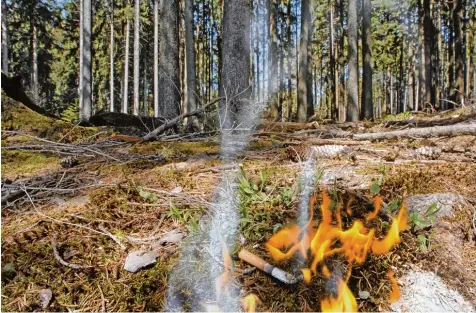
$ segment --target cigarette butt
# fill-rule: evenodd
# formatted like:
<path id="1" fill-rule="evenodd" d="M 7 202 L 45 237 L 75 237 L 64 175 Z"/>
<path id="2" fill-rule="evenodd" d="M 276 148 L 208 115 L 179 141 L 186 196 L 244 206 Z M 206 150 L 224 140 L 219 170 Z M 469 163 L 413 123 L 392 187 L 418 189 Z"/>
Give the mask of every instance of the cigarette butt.
<path id="1" fill-rule="evenodd" d="M 252 265 L 268 274 L 284 283 L 289 284 L 294 284 L 303 279 L 303 276 L 296 277 L 293 275 L 282 270 L 267 262 L 261 258 L 250 252 L 245 249 L 243 249 L 239 252 L 238 257 L 244 261 Z"/>
<path id="2" fill-rule="evenodd" d="M 239 252 L 238 257 L 244 261 L 254 266 L 259 269 L 264 271 L 266 266 L 267 262 L 261 258 L 250 252 L 245 249 L 243 249 Z"/>

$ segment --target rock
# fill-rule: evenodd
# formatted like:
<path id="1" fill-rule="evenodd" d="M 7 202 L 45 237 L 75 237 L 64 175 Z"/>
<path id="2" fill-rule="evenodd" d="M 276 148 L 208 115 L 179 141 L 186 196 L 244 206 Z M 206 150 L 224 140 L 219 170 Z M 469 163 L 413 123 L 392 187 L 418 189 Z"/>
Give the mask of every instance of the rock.
<path id="1" fill-rule="evenodd" d="M 183 238 L 184 236 L 185 235 L 178 230 L 172 230 L 164 235 L 164 236 L 154 243 L 152 246 L 153 249 L 156 249 L 168 243 L 176 243 L 180 242 Z"/>
<path id="2" fill-rule="evenodd" d="M 442 152 L 442 149 L 438 147 L 437 147 L 423 146 L 425 147 L 421 147 L 415 150 L 415 153 L 421 158 L 428 158 L 433 160 L 438 159 Z"/>
<path id="3" fill-rule="evenodd" d="M 358 294 L 359 298 L 365 300 L 370 298 L 370 293 L 367 291 L 359 291 Z"/>
<path id="4" fill-rule="evenodd" d="M 183 190 L 184 189 L 180 186 L 178 186 L 176 187 L 169 192 L 176 194 L 177 194 L 182 192 Z"/>
<path id="5" fill-rule="evenodd" d="M 438 194 L 423 194 L 410 196 L 407 200 L 407 206 L 409 212 L 417 212 L 421 214 L 424 214 L 431 204 L 436 203 L 438 211 L 435 215 L 437 218 L 445 216 L 453 216 L 454 212 L 454 207 L 458 204 L 463 203 L 464 197 L 460 195 L 449 193 L 440 193 Z"/>
<path id="6" fill-rule="evenodd" d="M 330 159 L 338 157 L 350 150 L 351 149 L 347 146 L 339 145 L 324 145 L 320 146 L 314 146 L 313 148 L 314 152 L 317 157 L 326 158 Z"/>
<path id="7" fill-rule="evenodd" d="M 157 251 L 144 251 L 140 250 L 136 251 L 130 253 L 127 257 L 125 261 L 124 268 L 127 271 L 132 272 L 136 272 L 140 269 L 155 263 L 159 255 Z"/>
<path id="8" fill-rule="evenodd" d="M 403 286 L 401 289 L 401 298 L 397 301 L 391 304 L 390 307 L 393 312 L 474 312 L 474 308 L 457 291 L 449 289 L 447 285 L 438 277 L 432 272 L 410 270 L 401 279 Z"/>
<path id="9" fill-rule="evenodd" d="M 41 305 L 43 309 L 46 309 L 49 305 L 52 299 L 52 291 L 49 289 L 43 289 L 39 291 L 39 296 L 41 301 Z"/>

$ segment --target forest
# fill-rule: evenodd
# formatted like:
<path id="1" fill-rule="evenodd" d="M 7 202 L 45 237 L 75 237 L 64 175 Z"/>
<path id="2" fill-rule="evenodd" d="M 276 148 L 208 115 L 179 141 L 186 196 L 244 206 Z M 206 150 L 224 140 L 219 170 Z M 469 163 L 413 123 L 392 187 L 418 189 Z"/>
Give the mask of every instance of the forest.
<path id="1" fill-rule="evenodd" d="M 258 312 L 475 312 L 476 301 L 476 0 L 1 0 L 1 310 L 21 312 Z"/>
<path id="2" fill-rule="evenodd" d="M 271 120 L 304 122 L 310 119 L 324 118 L 343 121 L 378 118 L 391 114 L 427 109 L 441 110 L 468 105 L 475 96 L 475 2 L 470 0 L 445 1 L 340 1 L 292 1 L 262 0 L 239 2 L 240 10 L 229 15 L 230 23 L 223 17 L 225 1 L 174 1 L 162 3 L 158 1 L 66 1 L 2 0 L 2 71 L 13 76 L 19 75 L 31 98 L 50 112 L 71 120 L 87 120 L 95 112 L 106 111 L 171 118 L 181 113 L 193 110 L 223 94 L 222 86 L 227 83 L 226 73 L 237 64 L 227 65 L 227 57 L 239 55 L 244 88 L 248 88 L 253 100 L 266 102 L 266 114 Z M 232 41 L 240 40 L 243 46 L 226 48 L 226 28 Z"/>

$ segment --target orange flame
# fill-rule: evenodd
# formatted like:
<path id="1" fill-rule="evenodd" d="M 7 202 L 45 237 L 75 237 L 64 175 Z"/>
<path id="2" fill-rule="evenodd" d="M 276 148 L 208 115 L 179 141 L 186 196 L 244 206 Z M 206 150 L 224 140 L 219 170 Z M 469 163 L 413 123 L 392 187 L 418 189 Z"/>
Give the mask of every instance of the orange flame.
<path id="1" fill-rule="evenodd" d="M 384 254 L 388 252 L 392 249 L 394 245 L 398 244 L 401 240 L 400 239 L 400 235 L 399 233 L 407 228 L 407 211 L 406 204 L 403 204 L 401 208 L 397 217 L 392 219 L 392 223 L 389 231 L 386 237 L 379 241 L 374 241 L 372 247 L 372 252 L 377 255 Z"/>
<path id="2" fill-rule="evenodd" d="M 398 285 L 397 280 L 395 279 L 393 271 L 389 269 L 387 273 L 387 277 L 388 276 L 391 283 L 392 288 L 390 294 L 389 298 L 390 302 L 394 302 L 399 300 L 400 298 L 400 289 Z"/>
<path id="3" fill-rule="evenodd" d="M 325 299 L 321 301 L 321 312 L 357 312 L 357 303 L 355 298 L 345 282 L 341 280 L 338 280 L 338 294 L 337 298 L 332 297 Z"/>
<path id="4" fill-rule="evenodd" d="M 382 199 L 380 196 L 376 196 L 374 200 L 374 211 L 366 217 L 366 221 L 369 221 L 377 217 L 378 214 L 380 210 L 382 203 Z"/>
<path id="5" fill-rule="evenodd" d="M 305 268 L 301 269 L 301 270 L 303 277 L 303 279 L 305 283 L 310 283 L 312 276 L 311 272 L 309 268 Z"/>
<path id="6" fill-rule="evenodd" d="M 335 220 L 333 225 L 333 212 L 331 212 L 331 199 L 326 190 L 322 191 L 323 200 L 320 207 L 322 218 L 321 222 L 312 221 L 315 195 L 312 196 L 309 205 L 310 216 L 305 226 L 291 225 L 283 229 L 269 239 L 266 245 L 271 256 L 276 261 L 283 261 L 292 258 L 297 251 L 306 259 L 309 249 L 313 258 L 310 266 L 301 270 L 306 284 L 312 280 L 312 274 L 317 275 L 317 266 L 331 255 L 338 254 L 344 255 L 349 263 L 348 272 L 345 280 L 339 280 L 337 298 L 329 298 L 321 301 L 321 311 L 339 311 L 348 312 L 357 310 L 356 301 L 346 283 L 350 277 L 353 264 L 360 264 L 364 263 L 370 250 L 375 254 L 384 254 L 391 250 L 393 246 L 400 242 L 400 232 L 407 228 L 407 209 L 404 203 L 397 216 L 393 218 L 389 233 L 382 239 L 377 241 L 374 237 L 376 229 L 367 229 L 362 221 L 356 219 L 352 226 L 346 230 L 342 229 L 341 213 L 343 208 L 343 203 L 339 201 L 335 213 Z M 366 222 L 370 221 L 378 217 L 382 204 L 382 198 L 378 196 L 374 198 L 374 210 L 364 218 Z M 390 296 L 390 301 L 399 297 L 399 291 L 393 276 L 389 276 L 392 282 L 392 292 Z M 321 266 L 322 277 L 329 278 L 333 275 L 325 264 Z M 350 199 L 346 204 L 346 212 L 348 216 L 353 215 L 350 207 L 354 199 Z"/>
<path id="7" fill-rule="evenodd" d="M 241 304 L 243 308 L 246 312 L 255 312 L 256 310 L 256 304 L 261 302 L 260 301 L 259 298 L 254 294 L 250 294 L 243 299 L 241 299 Z"/>

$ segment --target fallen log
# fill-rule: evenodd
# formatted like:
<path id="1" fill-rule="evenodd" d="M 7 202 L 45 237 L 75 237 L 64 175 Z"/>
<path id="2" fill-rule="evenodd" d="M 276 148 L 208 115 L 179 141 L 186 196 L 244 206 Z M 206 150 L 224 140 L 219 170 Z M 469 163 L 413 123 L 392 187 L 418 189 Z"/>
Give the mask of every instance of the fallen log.
<path id="1" fill-rule="evenodd" d="M 119 112 L 101 112 L 96 114 L 89 119 L 89 123 L 95 126 L 102 126 L 125 127 L 132 127 L 137 129 L 143 132 L 147 132 L 158 127 L 166 122 L 166 118 L 157 117 L 141 116 L 137 116 Z"/>
<path id="2" fill-rule="evenodd" d="M 461 124 L 446 126 L 437 126 L 425 128 L 418 128 L 394 131 L 387 132 L 371 133 L 359 134 L 355 134 L 351 137 L 355 140 L 380 140 L 384 139 L 405 138 L 425 138 L 445 136 L 472 135 L 476 135 L 476 123 L 471 123 L 469 124 Z"/>
<path id="3" fill-rule="evenodd" d="M 12 99 L 17 101 L 28 107 L 30 109 L 42 115 L 50 118 L 59 119 L 58 117 L 42 108 L 36 104 L 29 98 L 24 89 L 21 83 L 21 76 L 9 77 L 2 72 L 1 75 L 1 87 L 5 94 Z"/>
<path id="4" fill-rule="evenodd" d="M 417 127 L 424 127 L 441 126 L 452 125 L 467 121 L 468 120 L 476 118 L 476 113 L 472 113 L 470 114 L 464 115 L 456 117 L 445 118 L 439 119 L 413 119 L 397 120 L 387 121 L 384 125 L 384 127 L 399 126 L 403 126 L 407 125 Z"/>
<path id="5" fill-rule="evenodd" d="M 205 112 L 206 109 L 223 99 L 221 97 L 211 101 L 206 104 L 201 108 L 193 111 L 182 114 L 166 122 L 160 126 L 156 128 L 143 137 L 142 138 L 142 142 L 150 141 L 156 138 L 163 133 L 169 129 L 173 128 L 177 125 L 184 119 L 188 117 L 195 116 L 199 115 Z"/>

